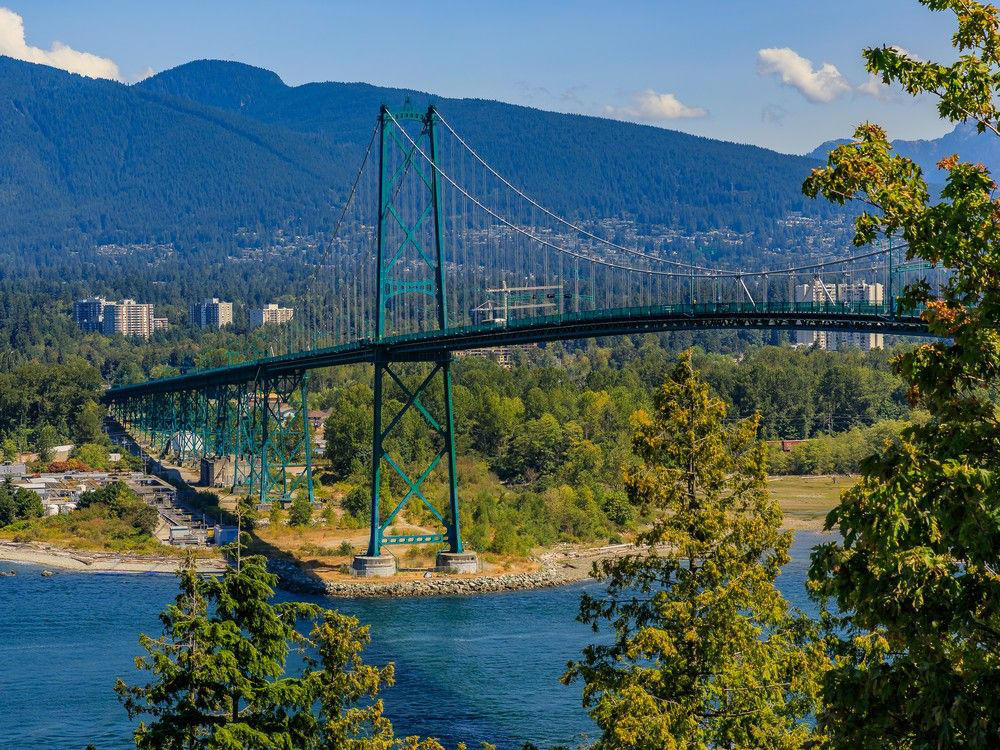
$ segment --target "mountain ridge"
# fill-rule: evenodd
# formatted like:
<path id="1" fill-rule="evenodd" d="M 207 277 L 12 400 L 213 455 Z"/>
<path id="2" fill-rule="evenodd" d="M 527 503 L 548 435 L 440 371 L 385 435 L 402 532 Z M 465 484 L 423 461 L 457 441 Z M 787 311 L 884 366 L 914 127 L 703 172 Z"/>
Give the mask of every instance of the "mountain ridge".
<path id="1" fill-rule="evenodd" d="M 909 158 L 920 166 L 926 178 L 932 182 L 943 181 L 937 163 L 942 159 L 957 153 L 963 161 L 985 164 L 993 174 L 1000 174 L 1000 140 L 977 132 L 975 124 L 969 122 L 959 123 L 949 132 L 935 139 L 898 139 L 891 142 L 894 150 L 899 154 Z M 851 139 L 841 138 L 824 142 L 804 156 L 825 161 L 830 151 L 837 146 L 850 143 Z"/>
<path id="2" fill-rule="evenodd" d="M 452 99 L 418 91 L 354 83 L 324 82 L 288 86 L 274 72 L 231 61 L 192 61 L 130 86 L 88 78 L 0 56 L 0 251 L 55 255 L 108 243 L 170 242 L 182 253 L 201 247 L 232 245 L 235 230 L 249 226 L 266 235 L 283 226 L 304 233 L 329 231 L 373 128 L 379 105 L 411 98 L 418 107 L 434 100 L 451 123 L 495 168 L 541 202 L 572 219 L 629 217 L 639 224 L 668 226 L 687 234 L 723 228 L 760 237 L 759 244 L 773 243 L 778 219 L 794 213 L 821 218 L 839 217 L 841 209 L 803 197 L 799 186 L 815 161 L 744 144 L 734 144 L 654 127 L 580 115 L 561 114 L 483 99 Z"/>

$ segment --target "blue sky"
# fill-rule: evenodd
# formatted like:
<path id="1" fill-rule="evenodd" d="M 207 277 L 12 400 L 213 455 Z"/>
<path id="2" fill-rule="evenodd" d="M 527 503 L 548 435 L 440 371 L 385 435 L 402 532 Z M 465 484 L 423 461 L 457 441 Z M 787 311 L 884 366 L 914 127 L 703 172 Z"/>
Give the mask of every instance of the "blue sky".
<path id="1" fill-rule="evenodd" d="M 0 53 L 127 81 L 198 58 L 234 59 L 274 70 L 291 86 L 312 81 L 362 81 L 427 90 L 446 96 L 491 98 L 553 110 L 628 119 L 726 140 L 752 143 L 787 152 L 806 152 L 825 139 L 849 135 L 858 121 L 882 122 L 896 138 L 934 138 L 952 127 L 938 120 L 931 100 L 920 101 L 870 85 L 859 54 L 863 45 L 897 44 L 921 57 L 950 61 L 951 15 L 927 11 L 914 0 L 696 0 L 547 2 L 542 0 L 336 2 L 332 0 L 171 0 L 157 3 L 128 0 L 0 0 Z"/>

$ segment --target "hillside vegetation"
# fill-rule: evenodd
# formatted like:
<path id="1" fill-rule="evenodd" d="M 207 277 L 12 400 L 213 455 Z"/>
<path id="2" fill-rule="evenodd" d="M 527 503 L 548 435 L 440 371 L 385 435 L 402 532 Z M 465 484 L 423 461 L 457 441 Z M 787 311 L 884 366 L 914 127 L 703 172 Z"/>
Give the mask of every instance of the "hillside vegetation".
<path id="1" fill-rule="evenodd" d="M 160 74 L 134 86 L 87 78 L 0 56 L 0 250 L 52 257 L 106 243 L 166 242 L 187 253 L 233 244 L 233 232 L 242 227 L 269 233 L 286 225 L 301 233 L 329 230 L 369 137 L 381 102 L 400 107 L 407 98 L 419 108 L 434 100 L 449 119 L 500 170 L 548 205 L 575 217 L 630 217 L 641 223 L 661 223 L 687 232 L 721 228 L 772 235 L 775 221 L 797 210 L 813 216 L 838 216 L 841 210 L 804 200 L 798 185 L 814 161 L 754 147 L 711 140 L 668 130 L 584 116 L 557 114 L 493 101 L 444 98 L 421 92 L 351 83 L 320 83 L 288 88 L 274 73 L 236 63 L 200 60 Z"/>

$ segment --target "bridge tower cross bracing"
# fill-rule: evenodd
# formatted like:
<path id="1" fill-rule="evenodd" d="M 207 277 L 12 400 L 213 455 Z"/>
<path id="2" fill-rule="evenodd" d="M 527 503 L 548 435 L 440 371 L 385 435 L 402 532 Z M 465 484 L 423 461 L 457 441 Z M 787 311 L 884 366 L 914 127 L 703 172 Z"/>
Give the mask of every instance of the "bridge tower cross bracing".
<path id="1" fill-rule="evenodd" d="M 444 245 L 444 222 L 439 169 L 438 116 L 433 105 L 422 113 L 407 108 L 393 113 L 383 104 L 379 117 L 379 154 L 376 279 L 376 318 L 374 371 L 374 410 L 372 448 L 370 537 L 366 558 L 380 558 L 383 545 L 448 542 L 450 554 L 464 554 L 459 511 L 452 389 L 452 354 L 448 352 L 426 359 L 433 367 L 416 388 L 406 384 L 383 342 L 389 332 L 394 302 L 405 296 L 422 298 L 424 314 L 418 320 L 444 333 L 449 328 Z M 416 480 L 391 455 L 385 443 L 406 413 L 415 410 L 443 444 Z M 385 532 L 408 503 L 417 499 L 445 527 L 445 534 L 389 535 Z M 424 493 L 423 484 L 443 460 L 447 468 L 449 512 L 442 514 Z M 386 471 L 395 472 L 408 487 L 404 496 L 383 519 L 381 511 L 383 476 Z M 383 404 L 387 376 L 404 395 L 405 405 L 383 426 Z M 422 400 L 435 378 L 442 387 L 443 418 L 436 418 Z M 404 186 L 416 191 L 418 199 L 398 201 Z M 417 147 L 430 156 L 429 175 Z M 408 137 L 399 131 L 409 125 L 420 132 Z"/>

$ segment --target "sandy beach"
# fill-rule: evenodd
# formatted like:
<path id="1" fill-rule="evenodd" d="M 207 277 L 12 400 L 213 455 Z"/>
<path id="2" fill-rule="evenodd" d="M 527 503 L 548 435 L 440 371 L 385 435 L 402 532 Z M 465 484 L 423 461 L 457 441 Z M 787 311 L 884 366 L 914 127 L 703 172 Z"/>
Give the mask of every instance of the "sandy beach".
<path id="1" fill-rule="evenodd" d="M 181 562 L 181 558 L 168 556 L 158 557 L 136 556 L 107 553 L 96 553 L 79 550 L 63 549 L 35 543 L 0 542 L 0 561 L 29 563 L 43 566 L 47 568 L 104 573 L 176 573 Z M 199 571 L 208 573 L 221 572 L 225 569 L 225 562 L 221 559 L 198 559 L 197 566 Z"/>

